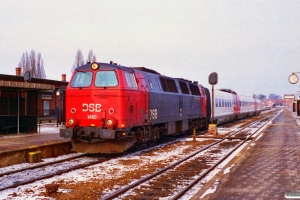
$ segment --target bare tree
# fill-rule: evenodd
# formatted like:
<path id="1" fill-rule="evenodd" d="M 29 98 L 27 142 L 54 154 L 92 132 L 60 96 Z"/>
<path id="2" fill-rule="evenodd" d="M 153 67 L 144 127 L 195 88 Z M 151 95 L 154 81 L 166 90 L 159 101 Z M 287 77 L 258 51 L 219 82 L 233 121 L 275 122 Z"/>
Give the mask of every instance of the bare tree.
<path id="1" fill-rule="evenodd" d="M 31 66 L 29 56 L 26 50 L 25 59 L 25 69 L 27 69 L 23 72 L 25 73 L 27 71 L 30 71 L 31 70 Z"/>
<path id="2" fill-rule="evenodd" d="M 91 62 L 89 63 L 96 62 L 96 57 L 94 53 L 93 54 L 93 50 L 90 50 L 88 56 L 87 60 L 85 61 L 87 62 Z"/>
<path id="3" fill-rule="evenodd" d="M 37 68 L 37 77 L 44 79 L 46 78 L 46 76 L 43 63 L 43 58 L 42 60 L 41 55 L 39 52 L 37 55 L 37 66 L 36 64 Z"/>
<path id="4" fill-rule="evenodd" d="M 26 50 L 26 53 L 23 53 L 18 65 L 22 70 L 21 71 L 21 75 L 23 76 L 26 71 L 31 71 L 31 76 L 34 78 L 40 78 L 45 79 L 46 77 L 46 73 L 45 75 L 43 60 L 40 53 L 36 54 L 34 50 L 31 50 L 31 52 L 29 56 Z"/>
<path id="5" fill-rule="evenodd" d="M 18 67 L 21 68 L 21 75 L 24 75 L 24 73 L 26 70 L 26 58 L 25 53 L 23 53 L 20 61 L 19 62 Z"/>
<path id="6" fill-rule="evenodd" d="M 82 52 L 79 48 L 76 53 L 75 59 L 75 63 L 74 63 L 72 68 L 71 70 L 72 74 L 76 68 L 83 65 L 84 64 L 84 60 Z"/>
<path id="7" fill-rule="evenodd" d="M 30 62 L 31 74 L 33 78 L 37 78 L 37 74 L 36 63 L 36 55 L 34 50 L 31 50 L 31 52 L 29 56 Z"/>

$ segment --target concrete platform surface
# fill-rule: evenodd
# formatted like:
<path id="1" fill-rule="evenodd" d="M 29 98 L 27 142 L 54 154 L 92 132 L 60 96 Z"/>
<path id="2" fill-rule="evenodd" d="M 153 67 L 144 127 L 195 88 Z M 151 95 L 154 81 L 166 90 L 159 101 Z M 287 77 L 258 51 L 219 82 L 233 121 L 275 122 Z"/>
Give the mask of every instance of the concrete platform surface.
<path id="1" fill-rule="evenodd" d="M 22 149 L 31 148 L 36 146 L 40 146 L 47 145 L 55 143 L 61 143 L 66 142 L 71 140 L 69 139 L 63 138 L 59 136 L 59 130 L 62 126 L 57 126 L 53 124 L 47 124 L 40 127 L 39 133 L 24 133 L 17 135 L 19 134 L 1 134 L 0 137 L 0 153 L 6 152 L 9 151 L 13 151 Z"/>
<path id="2" fill-rule="evenodd" d="M 249 145 L 250 149 L 246 149 L 232 162 L 227 164 L 227 167 L 231 166 L 229 174 L 220 173 L 213 181 L 212 179 L 209 187 L 207 183 L 207 187 L 202 189 L 191 199 L 228 199 L 232 200 L 253 199 L 257 200 L 260 199 L 266 200 L 273 199 L 285 199 L 285 192 L 300 192 L 300 126 L 297 124 L 298 118 L 290 109 L 286 109 L 262 132 L 263 136 L 258 140 Z M 213 188 L 214 191 L 209 194 L 203 195 L 207 190 Z"/>

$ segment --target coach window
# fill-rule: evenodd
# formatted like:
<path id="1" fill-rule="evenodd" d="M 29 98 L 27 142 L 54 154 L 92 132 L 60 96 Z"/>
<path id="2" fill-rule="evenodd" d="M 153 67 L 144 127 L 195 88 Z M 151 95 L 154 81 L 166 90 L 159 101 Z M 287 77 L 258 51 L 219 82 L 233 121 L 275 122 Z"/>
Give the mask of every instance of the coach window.
<path id="1" fill-rule="evenodd" d="M 133 74 L 134 73 L 126 72 L 125 71 L 125 75 L 127 83 L 128 86 L 133 88 L 137 88 L 137 85 L 136 80 Z"/>
<path id="2" fill-rule="evenodd" d="M 153 90 L 153 86 L 151 78 L 148 76 L 148 81 L 151 89 Z"/>
<path id="3" fill-rule="evenodd" d="M 92 72 L 89 72 L 77 71 L 71 83 L 71 87 L 89 87 L 91 85 L 92 77 Z"/>
<path id="4" fill-rule="evenodd" d="M 218 99 L 216 97 L 215 100 L 216 107 L 218 107 Z"/>
<path id="5" fill-rule="evenodd" d="M 99 71 L 96 73 L 95 86 L 100 87 L 113 87 L 118 85 L 118 82 L 115 71 Z"/>

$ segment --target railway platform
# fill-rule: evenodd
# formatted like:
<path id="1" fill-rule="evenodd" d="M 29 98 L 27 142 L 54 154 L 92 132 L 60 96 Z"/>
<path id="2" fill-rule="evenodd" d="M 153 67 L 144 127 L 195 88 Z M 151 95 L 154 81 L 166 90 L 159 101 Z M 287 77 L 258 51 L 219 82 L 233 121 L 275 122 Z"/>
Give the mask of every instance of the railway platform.
<path id="1" fill-rule="evenodd" d="M 286 108 L 281 113 L 273 122 L 262 131 L 262 135 L 258 140 L 253 140 L 232 160 L 213 178 L 203 186 L 201 189 L 191 200 L 202 199 L 284 199 L 293 197 L 294 194 L 300 199 L 300 150 L 299 146 L 300 142 L 300 117 L 296 117 L 296 113 Z"/>
<path id="2" fill-rule="evenodd" d="M 0 145 L 0 167 L 3 167 L 24 162 L 28 162 L 30 159 L 29 155 L 38 153 L 41 158 L 55 157 L 69 153 L 72 147 L 70 139 L 66 139 L 59 136 L 59 127 L 53 124 L 45 124 L 40 127 L 40 133 L 32 133 L 8 135 L 1 134 L 0 137 L 1 142 Z"/>

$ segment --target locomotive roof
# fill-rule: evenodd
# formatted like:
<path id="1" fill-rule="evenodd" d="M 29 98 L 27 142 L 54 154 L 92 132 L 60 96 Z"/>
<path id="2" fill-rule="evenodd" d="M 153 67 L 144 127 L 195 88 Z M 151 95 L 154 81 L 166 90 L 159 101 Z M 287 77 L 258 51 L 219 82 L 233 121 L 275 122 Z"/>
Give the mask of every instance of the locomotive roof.
<path id="1" fill-rule="evenodd" d="M 160 75 L 161 74 L 157 72 L 157 71 L 143 67 L 130 67 L 118 65 L 117 63 L 110 62 L 112 63 L 97 63 L 100 65 L 100 69 L 102 67 L 109 67 L 125 70 L 129 70 L 127 69 L 133 70 L 137 70 L 151 73 Z M 75 69 L 78 70 L 87 70 L 91 69 L 91 63 L 87 63 L 87 64 L 80 66 L 77 68 Z"/>
<path id="2" fill-rule="evenodd" d="M 160 75 L 161 74 L 157 72 L 157 71 L 143 67 L 131 67 L 134 69 L 147 72 L 156 74 Z"/>
<path id="3" fill-rule="evenodd" d="M 221 91 L 234 94 L 238 94 L 236 92 L 230 89 L 226 88 L 221 88 L 223 89 L 218 89 Z"/>
<path id="4" fill-rule="evenodd" d="M 115 64 L 101 63 L 97 63 L 100 65 L 100 69 L 102 67 L 107 67 L 120 68 L 120 69 L 127 68 L 127 69 L 130 67 L 126 67 L 119 65 Z M 87 63 L 84 65 L 80 66 L 75 69 L 77 70 L 82 70 L 91 69 L 91 64 L 93 63 Z"/>
<path id="5" fill-rule="evenodd" d="M 97 63 L 100 65 L 100 69 L 102 67 L 115 68 L 123 70 L 137 70 L 146 72 L 159 75 L 162 76 L 163 76 L 165 75 L 162 75 L 158 72 L 154 70 L 144 67 L 130 67 L 118 65 L 117 63 L 110 62 L 112 63 Z M 91 64 L 93 63 L 87 63 L 84 65 L 80 66 L 75 70 L 90 70 L 91 68 Z M 182 78 L 174 78 L 175 79 L 185 81 L 190 83 L 194 83 L 190 80 L 189 80 Z M 171 78 L 173 77 L 164 76 L 166 77 Z M 197 82 L 193 82 L 196 84 L 197 84 Z"/>

